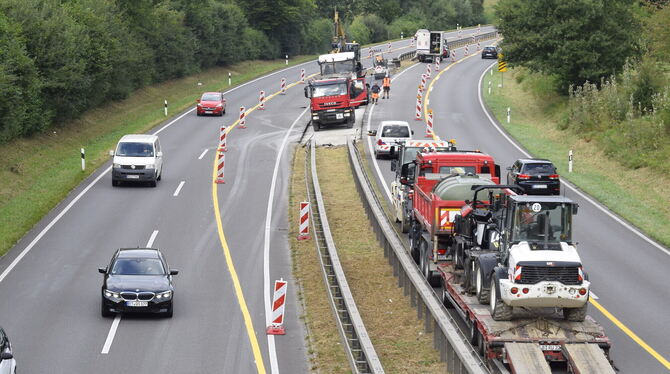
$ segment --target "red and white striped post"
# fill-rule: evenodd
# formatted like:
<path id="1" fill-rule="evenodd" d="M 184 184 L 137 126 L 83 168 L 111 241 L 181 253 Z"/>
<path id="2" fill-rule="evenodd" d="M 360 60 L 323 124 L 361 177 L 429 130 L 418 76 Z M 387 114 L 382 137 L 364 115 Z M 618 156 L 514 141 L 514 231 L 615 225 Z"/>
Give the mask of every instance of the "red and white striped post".
<path id="1" fill-rule="evenodd" d="M 390 41 L 388 44 L 388 51 L 391 51 L 392 49 L 392 44 Z"/>
<path id="2" fill-rule="evenodd" d="M 286 78 L 281 78 L 281 94 L 285 94 L 286 90 Z"/>
<path id="3" fill-rule="evenodd" d="M 456 59 L 456 49 L 455 49 L 450 52 L 451 62 L 454 63 L 456 62 L 455 57 Z"/>
<path id="4" fill-rule="evenodd" d="M 372 57 L 373 51 L 372 53 L 372 48 L 369 48 L 369 53 L 368 58 L 372 58 Z"/>
<path id="5" fill-rule="evenodd" d="M 216 183 L 219 184 L 225 184 L 224 177 L 225 155 L 225 153 L 223 152 L 218 152 L 217 171 Z"/>
<path id="6" fill-rule="evenodd" d="M 420 85 L 417 94 L 416 109 L 415 120 L 421 120 L 422 97 L 421 87 Z"/>
<path id="7" fill-rule="evenodd" d="M 427 64 L 427 68 L 426 79 L 430 79 L 431 77 L 432 70 L 431 65 L 432 64 Z"/>
<path id="8" fill-rule="evenodd" d="M 243 106 L 240 107 L 239 122 L 239 127 L 240 129 L 244 129 L 246 128 L 245 121 L 245 107 Z"/>
<path id="9" fill-rule="evenodd" d="M 270 324 L 267 328 L 266 331 L 268 335 L 285 335 L 284 320 L 284 315 L 286 296 L 287 282 L 280 278 L 280 280 L 275 281 L 274 288 L 274 292 L 272 306 L 272 319 Z"/>
<path id="10" fill-rule="evenodd" d="M 481 45 L 479 41 L 477 43 L 477 49 L 478 51 L 481 50 Z"/>
<path id="11" fill-rule="evenodd" d="M 413 47 L 414 46 L 414 42 L 415 42 L 414 38 L 411 38 L 411 42 L 410 47 Z"/>
<path id="12" fill-rule="evenodd" d="M 466 56 L 468 56 L 469 52 L 468 46 L 467 44 L 465 45 L 464 54 Z"/>
<path id="13" fill-rule="evenodd" d="M 433 131 L 433 113 L 432 109 L 429 109 L 426 123 L 426 137 L 433 137 L 434 132 Z"/>
<path id="14" fill-rule="evenodd" d="M 305 69 L 301 69 L 300 82 L 301 84 L 305 84 Z"/>
<path id="15" fill-rule="evenodd" d="M 310 202 L 300 202 L 299 225 L 299 233 L 296 240 L 306 240 L 310 239 L 309 230 L 309 220 Z"/>
<path id="16" fill-rule="evenodd" d="M 435 70 L 437 73 L 440 69 L 440 63 L 441 59 L 438 55 L 438 57 L 436 57 L 435 66 Z"/>
<path id="17" fill-rule="evenodd" d="M 423 88 L 424 89 L 426 85 L 426 81 L 427 77 L 426 74 L 422 74 L 421 77 L 421 89 L 423 92 Z"/>
<path id="18" fill-rule="evenodd" d="M 259 105 L 258 109 L 260 110 L 264 110 L 265 109 L 264 105 L 265 99 L 265 93 L 262 89 L 260 92 L 259 101 Z"/>
<path id="19" fill-rule="evenodd" d="M 226 140 L 226 126 L 222 125 L 220 129 L 220 137 L 219 146 L 217 150 L 217 151 L 221 152 L 225 152 L 227 151 Z"/>

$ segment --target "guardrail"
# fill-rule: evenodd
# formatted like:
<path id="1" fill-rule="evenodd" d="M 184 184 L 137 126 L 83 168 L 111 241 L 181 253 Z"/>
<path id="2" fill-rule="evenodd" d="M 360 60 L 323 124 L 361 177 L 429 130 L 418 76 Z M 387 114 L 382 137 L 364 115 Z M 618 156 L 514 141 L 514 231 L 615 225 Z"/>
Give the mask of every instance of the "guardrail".
<path id="1" fill-rule="evenodd" d="M 412 51 L 411 51 L 400 54 L 397 58 L 400 61 L 411 59 L 416 55 L 416 50 Z"/>
<path id="2" fill-rule="evenodd" d="M 351 167 L 355 177 L 356 185 L 373 228 L 388 260 L 393 269 L 393 274 L 398 278 L 398 287 L 402 287 L 405 296 L 409 296 L 410 304 L 417 309 L 417 317 L 424 320 L 424 328 L 427 333 L 433 333 L 433 345 L 440 353 L 440 360 L 446 362 L 448 371 L 452 373 L 490 374 L 482 360 L 467 342 L 454 321 L 434 295 L 433 289 L 422 276 L 419 272 L 413 260 L 405 249 L 401 241 L 385 213 L 377 196 L 373 191 L 370 179 L 362 165 L 361 155 L 355 144 L 355 139 L 347 142 Z"/>
<path id="3" fill-rule="evenodd" d="M 308 199 L 311 203 L 311 207 L 316 207 L 316 215 L 313 208 L 311 213 L 312 225 L 324 279 L 330 298 L 330 304 L 338 324 L 338 328 L 352 371 L 357 374 L 383 374 L 384 370 L 373 346 L 356 305 L 341 265 L 330 229 L 321 192 L 317 173 L 314 140 L 309 143 L 309 152 L 305 160 L 305 179 L 307 187 Z M 311 168 L 311 175 L 307 174 Z M 306 164 L 311 163 L 310 167 Z"/>
<path id="4" fill-rule="evenodd" d="M 466 45 L 477 44 L 475 43 L 496 38 L 499 36 L 497 31 L 492 31 L 494 32 L 490 32 L 477 35 L 474 35 L 451 41 L 447 41 L 447 49 L 453 49 L 463 47 Z"/>

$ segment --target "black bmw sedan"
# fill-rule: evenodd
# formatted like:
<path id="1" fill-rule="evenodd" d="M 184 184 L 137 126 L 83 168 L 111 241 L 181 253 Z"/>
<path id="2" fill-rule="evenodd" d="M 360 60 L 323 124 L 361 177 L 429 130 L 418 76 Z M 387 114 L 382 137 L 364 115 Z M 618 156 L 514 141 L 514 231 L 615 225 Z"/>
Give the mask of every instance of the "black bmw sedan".
<path id="1" fill-rule="evenodd" d="M 482 59 L 489 58 L 497 59 L 498 57 L 498 51 L 496 47 L 494 46 L 487 46 L 485 47 L 484 47 L 481 53 L 481 57 Z"/>
<path id="2" fill-rule="evenodd" d="M 169 318 L 173 316 L 173 304 L 174 290 L 171 276 L 178 274 L 178 270 L 169 268 L 164 256 L 158 249 L 146 248 L 121 248 L 116 251 L 108 266 L 99 268 L 99 272 L 105 275 L 102 287 L 101 313 L 103 317 L 109 317 L 115 313 L 128 312 L 140 312 L 159 313 Z"/>

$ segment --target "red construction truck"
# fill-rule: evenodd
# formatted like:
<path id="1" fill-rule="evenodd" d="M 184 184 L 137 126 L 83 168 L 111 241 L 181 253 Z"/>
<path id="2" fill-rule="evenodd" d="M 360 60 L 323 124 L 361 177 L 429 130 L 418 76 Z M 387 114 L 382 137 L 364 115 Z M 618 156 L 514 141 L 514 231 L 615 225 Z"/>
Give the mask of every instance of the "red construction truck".
<path id="1" fill-rule="evenodd" d="M 369 103 L 369 88 L 365 81 L 365 75 L 360 64 L 354 52 L 346 52 L 322 55 L 318 59 L 320 67 L 320 76 L 310 80 L 305 88 L 305 96 L 310 99 L 311 121 L 316 132 L 326 125 L 340 123 L 346 123 L 349 127 L 353 127 L 355 120 L 355 108 Z"/>

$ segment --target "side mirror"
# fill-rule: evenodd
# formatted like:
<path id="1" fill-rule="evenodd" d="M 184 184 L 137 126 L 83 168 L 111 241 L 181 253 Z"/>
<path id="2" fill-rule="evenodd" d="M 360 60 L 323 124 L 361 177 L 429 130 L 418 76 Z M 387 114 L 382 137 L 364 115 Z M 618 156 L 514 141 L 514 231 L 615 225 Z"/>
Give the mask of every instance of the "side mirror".
<path id="1" fill-rule="evenodd" d="M 13 357 L 12 353 L 6 352 L 2 352 L 0 355 L 0 361 L 4 360 L 8 360 L 13 358 Z"/>
<path id="2" fill-rule="evenodd" d="M 170 269 L 169 274 L 172 275 L 177 275 L 179 272 L 179 270 L 175 269 Z"/>
<path id="3" fill-rule="evenodd" d="M 112 157 L 114 156 L 114 150 L 110 150 L 109 152 L 109 156 Z"/>
<path id="4" fill-rule="evenodd" d="M 304 94 L 306 98 L 311 98 L 311 93 L 310 88 L 311 87 L 308 86 L 304 87 Z"/>
<path id="5" fill-rule="evenodd" d="M 98 269 L 99 273 L 104 274 L 107 272 L 107 267 L 99 267 Z"/>
<path id="6" fill-rule="evenodd" d="M 372 130 L 368 131 L 368 136 L 376 136 L 377 134 L 377 130 Z"/>
<path id="7" fill-rule="evenodd" d="M 414 130 L 411 130 L 411 134 L 414 135 Z"/>

